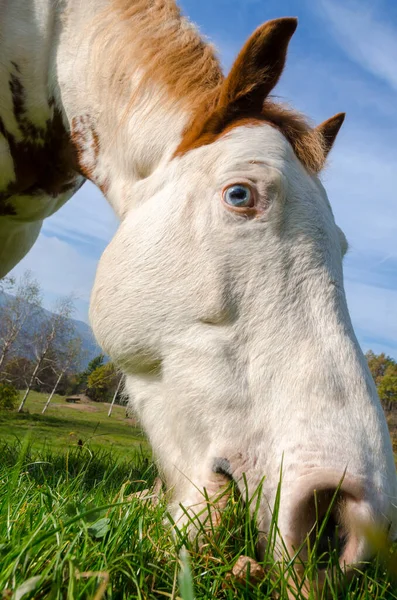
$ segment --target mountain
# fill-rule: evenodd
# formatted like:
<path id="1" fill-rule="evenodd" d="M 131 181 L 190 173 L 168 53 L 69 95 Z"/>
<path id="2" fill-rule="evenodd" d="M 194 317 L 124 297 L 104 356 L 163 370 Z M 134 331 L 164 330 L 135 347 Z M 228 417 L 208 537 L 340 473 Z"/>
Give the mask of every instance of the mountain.
<path id="1" fill-rule="evenodd" d="M 78 368 L 81 370 L 85 369 L 89 362 L 95 357 L 103 352 L 100 347 L 96 342 L 92 330 L 88 324 L 82 321 L 74 319 L 68 319 L 74 328 L 76 333 L 82 339 L 82 355 L 83 357 Z M 35 317 L 35 327 L 39 327 L 52 316 L 52 312 L 43 308 L 39 308 Z M 0 320 L 2 307 L 6 306 L 7 303 L 11 297 L 10 295 L 0 291 Z"/>

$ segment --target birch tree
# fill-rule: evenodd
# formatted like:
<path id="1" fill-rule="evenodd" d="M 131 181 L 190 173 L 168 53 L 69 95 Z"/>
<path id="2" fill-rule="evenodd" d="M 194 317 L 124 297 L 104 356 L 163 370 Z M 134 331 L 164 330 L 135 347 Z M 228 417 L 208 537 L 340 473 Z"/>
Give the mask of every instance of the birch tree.
<path id="1" fill-rule="evenodd" d="M 80 337 L 77 336 L 72 338 L 66 343 L 65 350 L 59 353 L 57 361 L 53 368 L 58 375 L 50 394 L 42 410 L 42 415 L 46 411 L 62 379 L 67 372 L 77 364 L 79 364 L 81 360 L 82 350 L 82 341 Z"/>
<path id="2" fill-rule="evenodd" d="M 115 402 L 121 388 L 124 376 L 122 375 L 121 375 L 116 389 L 114 393 L 110 407 L 109 406 L 108 417 L 110 417 L 111 416 Z"/>
<path id="3" fill-rule="evenodd" d="M 17 344 L 21 342 L 22 335 L 26 335 L 33 320 L 40 310 L 41 306 L 41 292 L 39 283 L 32 276 L 31 271 L 26 271 L 17 281 L 13 278 L 5 278 L 1 281 L 0 290 L 2 296 L 2 303 L 0 306 L 0 371 L 4 368 L 4 364 Z"/>
<path id="4" fill-rule="evenodd" d="M 44 367 L 47 356 L 56 353 L 65 344 L 70 340 L 74 332 L 74 327 L 70 319 L 74 309 L 74 301 L 72 296 L 68 296 L 58 300 L 55 309 L 45 321 L 38 323 L 36 330 L 33 336 L 32 351 L 34 355 L 35 366 L 30 378 L 25 392 L 17 412 L 22 412 L 29 394 L 36 380 L 38 380 L 40 370 Z"/>

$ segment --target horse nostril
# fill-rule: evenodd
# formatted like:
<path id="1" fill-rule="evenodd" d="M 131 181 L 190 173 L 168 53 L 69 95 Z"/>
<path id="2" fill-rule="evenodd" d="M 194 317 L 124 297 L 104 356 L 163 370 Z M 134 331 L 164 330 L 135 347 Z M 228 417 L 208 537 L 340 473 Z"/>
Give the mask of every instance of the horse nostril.
<path id="1" fill-rule="evenodd" d="M 301 560 L 305 562 L 310 559 L 315 559 L 318 568 L 325 568 L 332 562 L 338 562 L 343 555 L 346 543 L 346 533 L 342 518 L 345 496 L 343 492 L 337 489 L 324 489 L 319 491 L 314 490 L 301 500 L 293 510 L 291 524 L 291 539 L 293 551 L 298 553 Z"/>
<path id="2" fill-rule="evenodd" d="M 308 543 L 313 552 L 318 568 L 325 568 L 332 562 L 339 561 L 343 555 L 346 543 L 346 532 L 341 520 L 341 513 L 343 508 L 344 500 L 343 495 L 331 491 L 324 491 L 314 494 L 313 507 L 312 509 L 313 513 L 311 519 L 314 522 L 308 535 Z"/>
<path id="3" fill-rule="evenodd" d="M 303 597 L 319 598 L 324 585 L 335 577 L 335 581 L 346 582 L 357 573 L 356 567 L 361 566 L 372 556 L 372 549 L 368 538 L 370 530 L 384 530 L 386 523 L 381 516 L 382 497 L 372 493 L 372 501 L 367 500 L 371 490 L 370 484 L 346 474 L 341 481 L 337 473 L 323 470 L 299 479 L 291 491 L 288 501 L 284 504 L 285 520 L 280 532 L 284 540 L 289 558 L 294 557 L 294 569 L 297 579 L 290 583 L 293 589 L 298 589 L 295 581 L 300 581 L 299 589 L 301 589 Z M 314 596 L 309 595 L 313 589 L 317 590 Z"/>

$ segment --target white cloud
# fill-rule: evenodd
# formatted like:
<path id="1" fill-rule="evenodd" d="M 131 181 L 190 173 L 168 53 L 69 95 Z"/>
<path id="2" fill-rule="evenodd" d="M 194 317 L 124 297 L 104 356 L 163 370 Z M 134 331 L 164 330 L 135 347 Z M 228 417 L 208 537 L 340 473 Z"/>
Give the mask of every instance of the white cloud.
<path id="1" fill-rule="evenodd" d="M 44 222 L 43 232 L 49 235 L 58 235 L 67 237 L 73 239 L 77 242 L 83 242 L 87 243 L 92 242 L 107 243 L 114 233 L 117 227 L 117 219 L 111 207 L 97 188 L 91 182 L 86 182 L 80 190 L 56 213 Z"/>
<path id="2" fill-rule="evenodd" d="M 337 0 L 319 0 L 316 7 L 322 11 L 324 16 L 330 24 L 337 40 L 348 56 L 372 74 L 386 82 L 395 90 L 397 90 L 397 30 L 386 17 L 382 18 L 375 10 L 379 3 L 370 3 L 365 1 L 349 0 L 341 2 Z"/>

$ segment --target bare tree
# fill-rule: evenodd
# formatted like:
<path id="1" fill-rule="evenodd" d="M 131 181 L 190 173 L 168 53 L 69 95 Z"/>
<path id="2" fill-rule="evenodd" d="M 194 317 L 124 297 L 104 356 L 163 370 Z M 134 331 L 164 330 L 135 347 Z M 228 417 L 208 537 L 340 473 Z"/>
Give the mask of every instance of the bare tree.
<path id="1" fill-rule="evenodd" d="M 54 372 L 56 372 L 58 376 L 42 411 L 42 415 L 46 411 L 64 375 L 73 367 L 80 363 L 82 352 L 82 341 L 80 337 L 77 336 L 72 338 L 66 343 L 65 348 L 59 355 L 55 365 L 53 365 Z"/>
<path id="2" fill-rule="evenodd" d="M 108 417 L 110 417 L 112 412 L 115 401 L 120 390 L 123 379 L 123 375 L 121 375 L 116 389 L 114 394 L 112 400 L 108 413 Z"/>
<path id="3" fill-rule="evenodd" d="M 18 341 L 21 335 L 41 308 L 41 292 L 39 284 L 32 276 L 31 271 L 25 271 L 18 281 L 10 277 L 5 278 L 0 281 L 0 292 L 4 296 L 2 304 L 0 306 L 0 370 Z"/>
<path id="4" fill-rule="evenodd" d="M 32 350 L 35 357 L 35 366 L 27 386 L 25 393 L 18 409 L 18 412 L 22 412 L 28 396 L 36 380 L 39 380 L 39 373 L 45 364 L 47 356 L 59 352 L 62 347 L 73 337 L 74 331 L 74 327 L 70 319 L 74 309 L 74 300 L 73 296 L 68 296 L 58 300 L 54 312 L 50 315 L 46 321 L 39 323 L 33 336 Z"/>

